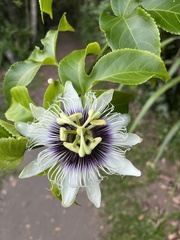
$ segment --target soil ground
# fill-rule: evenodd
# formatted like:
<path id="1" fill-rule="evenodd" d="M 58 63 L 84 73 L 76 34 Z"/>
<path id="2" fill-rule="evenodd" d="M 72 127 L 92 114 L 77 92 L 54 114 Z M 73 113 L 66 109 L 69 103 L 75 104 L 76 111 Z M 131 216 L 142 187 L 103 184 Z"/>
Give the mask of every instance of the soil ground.
<path id="1" fill-rule="evenodd" d="M 100 236 L 104 229 L 100 215 L 100 210 L 95 208 L 90 202 L 82 189 L 78 196 L 78 202 L 83 206 L 72 206 L 68 209 L 64 209 L 59 201 L 53 197 L 48 188 L 49 186 L 46 177 L 35 177 L 28 179 L 20 179 L 13 175 L 7 178 L 4 182 L 3 188 L 0 194 L 0 240 L 86 240 L 100 240 Z M 80 49 L 82 45 L 74 33 L 61 33 L 58 40 L 57 55 L 58 60 L 75 49 Z M 31 95 L 34 100 L 35 96 L 35 102 L 41 104 L 42 96 L 48 81 L 43 81 L 40 87 L 36 91 L 32 91 Z M 47 79 L 51 77 L 52 78 L 57 79 L 57 73 L 53 67 L 46 68 L 43 68 L 40 72 L 40 76 Z M 25 156 L 24 166 L 28 164 L 28 162 L 36 158 L 37 154 L 37 150 L 28 152 Z M 37 81 L 37 88 L 39 83 L 38 81 Z M 22 169 L 22 165 L 18 170 Z"/>

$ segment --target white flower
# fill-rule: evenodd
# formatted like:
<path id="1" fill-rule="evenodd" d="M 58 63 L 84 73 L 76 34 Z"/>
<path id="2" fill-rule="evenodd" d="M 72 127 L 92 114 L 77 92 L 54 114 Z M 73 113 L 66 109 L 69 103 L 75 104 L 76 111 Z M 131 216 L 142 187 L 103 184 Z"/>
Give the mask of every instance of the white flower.
<path id="1" fill-rule="evenodd" d="M 99 171 L 102 170 L 108 174 L 114 174 L 140 176 L 140 171 L 134 167 L 130 161 L 125 158 L 125 153 L 131 146 L 141 142 L 141 138 L 134 134 L 130 134 L 126 132 L 126 126 L 129 122 L 129 117 L 127 114 L 113 113 L 113 106 L 109 107 L 113 94 L 113 90 L 109 90 L 105 92 L 97 98 L 92 92 L 88 92 L 81 100 L 70 81 L 65 84 L 64 94 L 60 101 L 53 105 L 50 109 L 46 110 L 41 107 L 37 107 L 30 105 L 35 120 L 32 124 L 24 123 L 17 123 L 16 127 L 21 134 L 29 138 L 29 148 L 33 148 L 37 146 L 46 146 L 46 149 L 40 152 L 36 160 L 32 161 L 29 165 L 25 167 L 20 176 L 22 178 L 30 177 L 39 174 L 48 168 L 48 178 L 52 183 L 57 185 L 62 196 L 62 206 L 67 207 L 73 204 L 80 187 L 85 187 L 88 198 L 96 207 L 100 207 L 101 197 L 101 193 L 99 184 L 103 177 Z"/>

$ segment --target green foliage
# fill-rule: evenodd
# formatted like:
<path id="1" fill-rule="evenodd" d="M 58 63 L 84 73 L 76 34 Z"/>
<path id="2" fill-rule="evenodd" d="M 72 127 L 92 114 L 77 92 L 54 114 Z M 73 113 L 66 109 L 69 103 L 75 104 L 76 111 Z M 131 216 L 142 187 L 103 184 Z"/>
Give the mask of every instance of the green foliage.
<path id="1" fill-rule="evenodd" d="M 85 71 L 85 60 L 87 55 L 90 54 L 94 54 L 99 55 L 100 53 L 100 48 L 98 43 L 95 42 L 90 44 L 83 50 L 78 50 L 74 51 L 60 61 L 59 66 L 59 76 L 63 84 L 67 81 L 71 80 L 73 84 L 73 85 L 79 93 L 85 93 L 90 86 L 91 82 L 90 83 L 89 77 Z"/>
<path id="2" fill-rule="evenodd" d="M 4 83 L 3 87 L 4 95 L 9 104 L 11 103 L 11 97 L 10 90 L 14 87 L 19 85 L 20 86 L 27 86 L 33 79 L 37 72 L 41 66 L 41 63 L 39 62 L 29 61 L 25 61 L 23 62 L 18 62 L 11 66 L 11 67 L 6 74 L 4 79 Z"/>
<path id="3" fill-rule="evenodd" d="M 91 78 L 92 82 L 103 81 L 109 81 L 126 84 L 131 84 L 136 85 L 145 82 L 151 78 L 156 77 L 164 80 L 168 80 L 169 76 L 163 63 L 161 59 L 153 54 L 144 51 L 132 49 L 123 49 L 121 50 L 117 50 L 103 56 L 95 65 L 92 71 Z"/>
<path id="4" fill-rule="evenodd" d="M 21 136 L 15 128 L 14 126 L 4 121 L 0 120 L 0 147 L 1 145 L 0 152 L 0 169 L 5 170 L 7 170 L 12 169 L 17 167 L 22 163 L 25 150 L 26 150 L 26 146 L 27 140 L 26 138 Z"/>
<path id="5" fill-rule="evenodd" d="M 35 104 L 34 103 L 30 97 L 28 91 L 26 87 L 21 86 L 17 86 L 11 89 L 12 100 L 12 103 L 10 107 L 6 112 L 5 115 L 8 120 L 15 122 L 26 122 L 31 121 L 33 120 L 33 116 L 31 112 L 29 104 L 31 103 Z"/>
<path id="6" fill-rule="evenodd" d="M 180 5 L 179 1 L 174 0 L 176 1 L 170 0 L 172 1 L 166 0 L 161 0 L 157 2 L 156 0 L 148 1 L 150 0 L 143 0 L 141 3 L 142 7 L 144 7 L 147 11 L 147 12 L 151 14 L 151 15 L 155 20 L 158 25 L 165 30 L 172 33 L 176 34 L 180 34 Z"/>
<path id="7" fill-rule="evenodd" d="M 60 31 L 64 32 L 65 31 L 69 31 L 74 32 L 75 30 L 74 29 L 69 23 L 66 18 L 66 13 L 64 13 L 61 18 L 59 22 L 58 29 Z"/>
<path id="8" fill-rule="evenodd" d="M 39 47 L 35 47 L 34 51 L 31 54 L 28 59 L 28 61 L 37 62 L 41 63 L 41 65 L 57 65 L 56 55 L 55 51 L 57 50 L 55 49 L 58 33 L 58 31 L 53 30 L 49 30 L 45 38 L 41 40 L 42 43 L 44 47 L 43 51 L 42 49 L 41 51 Z"/>
<path id="9" fill-rule="evenodd" d="M 44 23 L 44 20 L 43 13 L 47 13 L 51 18 L 53 17 L 52 10 L 52 1 L 54 0 L 39 0 L 40 9 L 41 13 L 42 20 Z"/>
<path id="10" fill-rule="evenodd" d="M 101 15 L 100 21 L 100 25 L 101 29 L 105 32 L 108 44 L 113 50 L 125 48 L 129 48 L 140 49 L 149 51 L 158 55 L 160 54 L 160 45 L 159 32 L 157 27 L 154 21 L 147 12 L 140 8 L 133 9 L 127 14 L 127 10 L 130 8 L 127 8 L 125 14 L 122 10 L 121 5 L 119 6 L 121 12 L 118 12 L 114 5 L 112 6 L 116 9 L 115 16 L 110 15 L 105 12 Z M 133 6 L 136 7 L 136 4 Z"/>
<path id="11" fill-rule="evenodd" d="M 169 78 L 169 76 L 161 59 L 153 54 L 139 50 L 127 49 L 117 50 L 107 54 L 99 59 L 94 66 L 90 75 L 88 76 L 85 71 L 85 57 L 90 53 L 99 54 L 99 48 L 96 42 L 92 44 L 89 44 L 85 50 L 80 50 L 74 51 L 62 60 L 60 61 L 59 68 L 59 74 L 63 85 L 66 81 L 71 80 L 76 89 L 80 93 L 84 93 L 94 85 L 100 81 L 108 81 L 127 84 L 139 84 L 144 82 L 148 80 L 153 77 L 161 78 L 161 79 L 165 80 Z M 129 59 L 132 61 L 129 64 Z"/>
<path id="12" fill-rule="evenodd" d="M 128 1 L 124 0 L 119 1 L 115 0 L 110 0 L 112 9 L 115 15 L 118 16 L 124 15 L 122 16 L 127 16 L 133 12 L 135 8 L 139 5 L 139 1 L 135 0 Z"/>
<path id="13" fill-rule="evenodd" d="M 48 108 L 56 101 L 58 100 L 58 96 L 60 96 L 63 92 L 64 88 L 63 87 L 58 80 L 54 80 L 56 81 L 52 81 L 52 83 L 50 83 L 44 95 L 43 103 L 43 107 L 47 109 Z"/>
<path id="14" fill-rule="evenodd" d="M 71 81 L 75 89 L 83 99 L 84 94 L 95 86 L 98 82 L 107 82 L 130 85 L 137 85 L 156 78 L 166 80 L 170 78 L 164 63 L 160 57 L 160 43 L 159 32 L 157 24 L 168 31 L 176 33 L 180 33 L 180 27 L 178 23 L 179 15 L 179 5 L 176 1 L 162 0 L 157 4 L 154 0 L 150 2 L 145 0 L 140 1 L 132 0 L 127 1 L 123 0 L 111 0 L 109 6 L 109 1 L 103 1 L 100 5 L 98 1 L 88 2 L 83 10 L 88 19 L 88 25 L 82 29 L 91 29 L 95 32 L 94 36 L 101 36 L 96 34 L 97 26 L 94 30 L 93 25 L 89 19 L 93 20 L 97 23 L 100 11 L 104 10 L 100 19 L 100 28 L 105 34 L 107 42 L 102 50 L 98 42 L 89 43 L 85 49 L 73 51 L 58 63 L 56 56 L 56 47 L 59 31 L 74 31 L 66 18 L 66 14 L 63 15 L 56 30 L 50 30 L 42 41 L 43 49 L 36 47 L 27 60 L 23 62 L 19 62 L 13 65 L 6 74 L 3 87 L 5 96 L 10 106 L 6 113 L 6 118 L 14 122 L 33 122 L 33 117 L 29 104 L 34 104 L 28 93 L 27 87 L 34 79 L 40 67 L 50 65 L 55 67 L 58 71 L 59 79 L 53 81 L 49 80 L 50 84 L 44 94 L 43 106 L 47 109 L 63 94 L 64 86 L 67 81 Z M 27 139 L 16 132 L 13 126 L 1 121 L 0 124 L 0 168 L 5 169 L 13 168 L 21 164 L 26 147 Z M 136 238 L 132 237 L 132 239 L 151 239 L 156 230 L 151 222 L 146 221 L 142 223 L 140 228 L 132 226 L 129 232 L 129 224 L 126 224 L 125 228 L 121 230 L 122 239 L 129 239 L 129 234 L 139 236 Z M 115 107 L 115 112 L 128 113 L 128 105 L 133 96 L 132 94 L 118 91 L 115 91 L 112 103 Z M 25 167 L 20 177 L 30 177 L 44 171 L 56 163 L 51 161 L 47 162 L 38 168 L 35 160 Z M 165 84 L 149 101 L 143 108 L 137 121 L 145 114 L 153 102 L 168 89 L 179 82 L 179 77 Z M 52 19 L 52 0 L 39 0 L 42 19 L 45 11 Z M 62 200 L 56 185 L 51 185 L 52 193 L 60 200 Z M 179 58 L 169 71 L 172 76 L 175 73 L 179 65 Z M 94 56 L 90 66 L 87 66 L 87 59 L 89 55 Z M 126 222 L 132 216 L 126 211 L 123 216 Z M 44 114 L 44 108 L 36 108 L 36 113 L 41 110 Z M 137 220 L 138 216 L 136 211 L 133 217 Z M 85 9 L 91 9 L 89 16 Z M 162 230 L 160 237 L 165 237 Z M 139 205 L 137 202 L 136 207 L 139 212 Z M 157 172 L 149 174 L 155 176 Z M 125 203 L 122 207 L 127 207 Z M 101 93 L 103 90 L 96 93 Z"/>

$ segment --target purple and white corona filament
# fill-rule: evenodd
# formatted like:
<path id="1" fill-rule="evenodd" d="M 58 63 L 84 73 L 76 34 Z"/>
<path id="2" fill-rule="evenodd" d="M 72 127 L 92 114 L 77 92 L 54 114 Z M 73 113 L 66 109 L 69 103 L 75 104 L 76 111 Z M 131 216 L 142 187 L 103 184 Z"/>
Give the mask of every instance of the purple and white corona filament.
<path id="1" fill-rule="evenodd" d="M 60 101 L 60 104 L 56 103 L 47 110 L 41 107 L 36 107 L 31 104 L 31 110 L 35 120 L 33 123 L 17 123 L 16 126 L 20 133 L 29 138 L 28 146 L 30 149 L 42 145 L 47 148 L 40 152 L 36 160 L 32 161 L 29 165 L 25 167 L 20 176 L 22 178 L 30 177 L 38 174 L 48 169 L 48 178 L 52 183 L 57 185 L 62 196 L 62 204 L 65 208 L 71 206 L 75 200 L 80 187 L 84 187 L 89 199 L 96 207 L 100 207 L 101 199 L 100 183 L 103 178 L 101 170 L 108 174 L 112 174 L 140 176 L 140 171 L 134 167 L 130 161 L 125 158 L 125 152 L 132 146 L 141 142 L 141 138 L 135 134 L 130 134 L 126 132 L 126 127 L 129 122 L 129 115 L 112 112 L 114 107 L 109 105 L 112 99 L 113 94 L 113 90 L 109 90 L 105 92 L 97 98 L 91 91 L 84 95 L 83 102 L 73 87 L 71 82 L 66 82 L 63 96 Z"/>

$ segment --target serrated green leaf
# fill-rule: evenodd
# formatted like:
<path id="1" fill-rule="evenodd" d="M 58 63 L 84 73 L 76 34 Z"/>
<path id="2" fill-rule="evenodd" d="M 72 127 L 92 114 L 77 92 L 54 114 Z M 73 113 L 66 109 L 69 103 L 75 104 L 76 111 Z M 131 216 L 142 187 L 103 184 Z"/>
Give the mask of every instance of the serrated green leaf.
<path id="1" fill-rule="evenodd" d="M 112 16 L 104 12 L 101 16 L 100 21 L 100 28 L 104 31 L 109 45 L 113 50 L 127 48 L 131 48 L 145 50 L 149 51 L 158 55 L 160 54 L 160 43 L 159 32 L 157 27 L 153 19 L 144 10 L 140 8 L 136 8 L 130 15 L 126 16 L 120 15 L 122 16 Z"/>
<path id="2" fill-rule="evenodd" d="M 41 66 L 41 63 L 29 61 L 26 61 L 22 62 L 18 62 L 11 66 L 11 67 L 6 74 L 4 79 L 4 83 L 3 87 L 4 95 L 9 104 L 11 101 L 11 94 L 10 92 L 11 88 L 12 88 L 18 85 L 19 86 L 27 86 L 32 80 Z"/>
<path id="3" fill-rule="evenodd" d="M 129 104 L 135 97 L 135 95 L 131 93 L 127 92 L 123 92 L 121 91 L 115 90 L 113 95 L 113 99 L 112 99 L 111 103 L 114 107 L 114 111 L 117 112 L 124 114 L 122 113 L 128 113 L 128 110 Z M 101 95 L 104 91 L 105 90 L 97 90 L 95 91 L 97 96 Z"/>
<path id="4" fill-rule="evenodd" d="M 11 157 L 21 157 L 23 155 L 26 148 L 27 139 L 24 137 L 21 137 L 17 138 L 1 138 L 0 141 L 0 147 L 1 145 L 0 151 L 0 155 L 5 155 Z"/>
<path id="5" fill-rule="evenodd" d="M 6 122 L 2 120 L 0 120 L 0 169 L 5 170 L 11 169 L 15 168 L 21 164 L 23 160 L 23 156 L 26 149 L 26 147 L 27 139 L 24 137 L 22 137 L 12 124 Z"/>
<path id="6" fill-rule="evenodd" d="M 61 31 L 69 31 L 74 32 L 75 31 L 73 27 L 71 26 L 67 20 L 66 15 L 66 13 L 64 13 L 61 18 L 59 23 L 58 30 Z"/>
<path id="7" fill-rule="evenodd" d="M 92 71 L 91 77 L 89 80 L 93 84 L 99 81 L 108 81 L 126 84 L 131 84 L 135 85 L 145 82 L 151 78 L 159 78 L 163 80 L 169 79 L 169 75 L 166 69 L 162 60 L 157 56 L 149 52 L 140 50 L 132 49 L 123 49 L 121 50 L 117 50 L 103 56 L 95 65 Z"/>
<path id="8" fill-rule="evenodd" d="M 13 99 L 10 108 L 6 111 L 5 115 L 8 120 L 15 122 L 26 122 L 31 121 L 33 120 L 33 116 L 31 112 L 31 111 L 24 107 L 19 103 L 17 102 Z"/>
<path id="9" fill-rule="evenodd" d="M 27 88 L 23 86 L 17 86 L 11 89 L 11 94 L 13 98 L 15 101 L 20 103 L 21 105 L 29 110 L 30 110 L 29 104 L 31 103 L 34 104 L 34 103 L 30 96 Z"/>
<path id="10" fill-rule="evenodd" d="M 9 132 L 7 132 L 5 128 L 3 128 L 0 124 L 0 138 L 6 138 L 10 136 L 11 136 Z"/>
<path id="11" fill-rule="evenodd" d="M 43 65 L 52 65 L 57 66 L 56 53 L 56 45 L 58 34 L 58 30 L 51 30 L 49 31 L 48 31 L 44 39 L 41 40 L 41 42 L 44 47 L 44 49 L 42 50 L 38 47 L 36 46 L 34 50 L 31 54 L 28 59 L 30 61 L 40 62 L 42 66 Z"/>
<path id="12" fill-rule="evenodd" d="M 7 119 L 16 122 L 24 122 L 31 121 L 33 120 L 33 116 L 31 112 L 29 104 L 31 103 L 35 104 L 34 103 L 30 97 L 28 91 L 26 87 L 21 86 L 17 86 L 11 89 L 12 100 L 12 103 L 10 107 L 6 112 L 5 115 Z"/>
<path id="13" fill-rule="evenodd" d="M 66 81 L 71 81 L 77 92 L 81 93 L 85 93 L 89 85 L 88 79 L 89 77 L 86 72 L 85 69 L 85 60 L 86 56 L 90 54 L 94 54 L 99 55 L 100 53 L 100 48 L 98 43 L 94 42 L 95 43 L 90 43 L 86 48 L 86 49 L 74 51 L 60 61 L 59 68 L 59 75 L 61 80 L 64 85 Z"/>
<path id="14" fill-rule="evenodd" d="M 39 0 L 40 9 L 41 13 L 42 20 L 44 23 L 43 12 L 48 14 L 52 20 L 53 15 L 52 17 L 52 1 L 54 0 Z"/>
<path id="15" fill-rule="evenodd" d="M 0 170 L 9 170 L 14 169 L 21 165 L 23 161 L 24 156 L 22 156 L 18 158 L 14 157 L 10 157 L 6 155 L 7 156 L 1 155 L 0 156 Z"/>
<path id="16" fill-rule="evenodd" d="M 148 13 L 150 13 L 152 17 L 153 17 L 158 25 L 165 30 L 172 33 L 176 34 L 180 34 L 180 1 L 176 0 L 150 0 L 152 1 L 146 0 L 142 0 L 141 3 L 142 7 L 146 9 Z"/>
<path id="17" fill-rule="evenodd" d="M 51 83 L 50 84 L 46 90 L 45 95 L 44 93 L 43 107 L 47 109 L 51 105 L 52 105 L 59 95 L 63 93 L 64 89 L 63 85 L 58 81 L 60 80 L 56 80 Z"/>
<path id="18" fill-rule="evenodd" d="M 124 15 L 129 15 L 139 4 L 140 3 L 136 0 L 111 0 L 110 3 L 113 11 L 116 16 L 122 15 L 126 16 Z"/>
<path id="19" fill-rule="evenodd" d="M 0 169 L 5 170 L 7 170 L 12 169 L 17 167 L 21 164 L 23 160 L 23 156 L 26 149 L 26 147 L 27 139 L 23 137 L 18 137 L 20 138 L 1 138 L 0 141 L 0 147 L 1 145 L 0 152 Z"/>
<path id="20" fill-rule="evenodd" d="M 0 120 L 0 138 L 9 137 L 19 137 L 21 136 L 14 126 L 15 125 L 13 125 L 2 120 Z"/>

